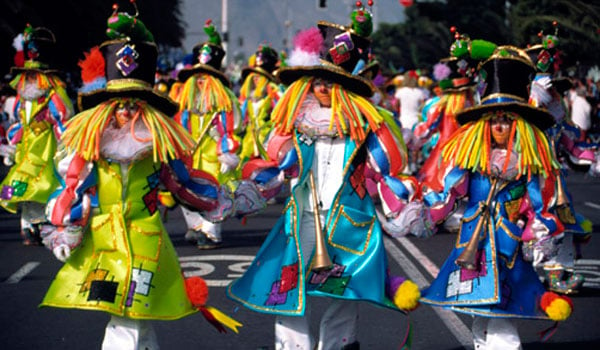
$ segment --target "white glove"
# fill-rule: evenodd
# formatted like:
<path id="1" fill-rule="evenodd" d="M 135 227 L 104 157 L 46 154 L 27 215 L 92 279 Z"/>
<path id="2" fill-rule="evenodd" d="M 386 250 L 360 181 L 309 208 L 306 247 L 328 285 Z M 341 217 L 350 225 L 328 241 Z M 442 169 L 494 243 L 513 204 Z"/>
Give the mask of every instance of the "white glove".
<path id="1" fill-rule="evenodd" d="M 79 226 L 71 226 L 57 227 L 49 225 L 43 225 L 41 231 L 42 241 L 45 246 L 52 251 L 56 258 L 64 263 L 70 256 L 72 251 L 79 246 L 82 240 L 83 232 L 83 227 Z"/>
<path id="2" fill-rule="evenodd" d="M 4 165 L 8 166 L 12 166 L 14 163 L 14 159 L 16 151 L 16 146 L 8 144 L 1 144 L 0 147 L 0 156 L 3 156 L 3 161 Z"/>
<path id="3" fill-rule="evenodd" d="M 218 159 L 221 165 L 220 169 L 223 174 L 231 171 L 235 169 L 236 169 L 240 161 L 240 157 L 235 154 L 229 153 L 225 153 L 218 156 Z"/>
<path id="4" fill-rule="evenodd" d="M 420 238 L 426 238 L 432 236 L 435 232 L 435 226 L 429 215 L 429 212 L 422 202 L 414 201 L 415 202 L 410 202 L 396 215 L 392 217 L 387 217 L 378 210 L 377 211 L 378 218 L 382 227 L 386 233 L 395 238 L 404 236 L 411 234 Z"/>
<path id="5" fill-rule="evenodd" d="M 235 209 L 234 206 L 234 200 L 233 195 L 227 186 L 223 185 L 219 187 L 218 194 L 218 204 L 216 208 L 210 211 L 203 212 L 202 215 L 204 218 L 214 223 L 221 222 L 231 216 Z"/>
<path id="6" fill-rule="evenodd" d="M 234 193 L 235 202 L 235 214 L 241 216 L 256 213 L 266 208 L 267 204 L 265 198 L 261 194 L 255 183 L 247 180 L 239 181 L 239 184 Z"/>
<path id="7" fill-rule="evenodd" d="M 68 245 L 62 244 L 53 249 L 52 251 L 56 258 L 62 262 L 66 262 L 66 260 L 70 257 L 71 251 L 71 250 Z"/>

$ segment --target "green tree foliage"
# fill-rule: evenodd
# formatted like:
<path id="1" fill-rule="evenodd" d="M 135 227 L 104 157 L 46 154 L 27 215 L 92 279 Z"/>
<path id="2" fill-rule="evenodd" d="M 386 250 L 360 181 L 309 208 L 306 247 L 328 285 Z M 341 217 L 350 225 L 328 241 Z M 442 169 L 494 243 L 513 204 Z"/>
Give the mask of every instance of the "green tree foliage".
<path id="1" fill-rule="evenodd" d="M 512 45 L 523 47 L 541 42 L 537 34 L 542 30 L 547 34 L 555 32 L 551 22 L 557 21 L 560 40 L 560 48 L 565 54 L 564 66 L 571 66 L 579 62 L 580 65 L 594 65 L 599 61 L 600 27 L 600 2 L 561 0 L 481 0 L 477 1 L 465 0 L 416 2 L 405 10 L 407 19 L 404 23 L 395 23 L 381 24 L 378 31 L 372 35 L 374 53 L 384 68 L 391 72 L 401 69 L 413 69 L 430 67 L 449 54 L 449 47 L 453 39 L 450 29 L 453 25 L 462 34 L 467 34 L 473 39 L 484 39 L 500 45 Z"/>
<path id="2" fill-rule="evenodd" d="M 541 43 L 538 33 L 549 34 L 554 34 L 556 29 L 560 41 L 559 48 L 563 53 L 563 67 L 580 66 L 581 70 L 600 62 L 600 35 L 599 31 L 600 25 L 600 1 L 547 0 L 521 0 L 515 2 L 510 9 L 509 22 L 511 23 L 516 42 L 523 46 Z M 558 23 L 556 27 L 552 26 L 554 22 Z M 586 72 L 577 72 L 581 74 Z"/>

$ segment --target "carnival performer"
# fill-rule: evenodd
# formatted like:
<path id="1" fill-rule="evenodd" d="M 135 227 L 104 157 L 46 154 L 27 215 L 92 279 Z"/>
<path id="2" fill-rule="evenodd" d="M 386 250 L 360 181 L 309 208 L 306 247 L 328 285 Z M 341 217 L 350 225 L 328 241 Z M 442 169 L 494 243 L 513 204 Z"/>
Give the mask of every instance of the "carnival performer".
<path id="1" fill-rule="evenodd" d="M 368 99 L 374 89 L 368 81 L 352 73 L 364 65 L 368 31 L 327 22 L 319 22 L 318 26 L 299 32 L 294 40 L 295 48 L 288 58 L 288 66 L 280 69 L 279 76 L 282 82 L 289 86 L 270 116 L 276 130 L 266 146 L 271 161 L 250 161 L 244 167 L 242 177 L 253 181 L 267 199 L 278 183 L 282 184 L 284 176 L 291 178 L 291 193 L 281 217 L 269 234 L 246 273 L 229 285 L 227 292 L 230 298 L 255 311 L 277 315 L 275 322 L 275 348 L 280 349 L 357 349 L 358 301 L 366 301 L 395 310 L 406 312 L 416 308 L 419 294 L 416 284 L 401 277 L 389 275 L 380 222 L 375 216 L 375 205 L 370 195 L 380 195 L 391 217 L 398 214 L 413 194 L 414 179 L 399 175 L 406 162 L 406 153 L 400 129 L 395 124 L 391 113 L 375 107 Z M 330 302 L 321 318 L 318 335 L 309 331 L 312 297 L 327 297 Z M 363 24 L 370 25 L 370 14 L 361 4 L 355 12 Z"/>
<path id="2" fill-rule="evenodd" d="M 17 51 L 22 50 L 23 66 L 12 67 L 11 72 L 14 77 L 10 84 L 17 92 L 13 109 L 16 122 L 9 127 L 6 135 L 9 147 L 2 147 L 7 151 L 13 165 L 1 183 L 0 205 L 12 214 L 20 211 L 21 221 L 21 234 L 24 245 L 41 245 L 40 227 L 45 221 L 44 208 L 51 194 L 59 185 L 53 160 L 57 147 L 57 143 L 63 133 L 65 121 L 73 115 L 73 106 L 66 90 L 66 85 L 59 75 L 59 71 L 51 68 L 55 58 L 55 36 L 49 29 L 40 27 L 35 28 L 28 25 L 21 36 L 15 39 Z"/>
<path id="3" fill-rule="evenodd" d="M 513 320 L 518 318 L 564 320 L 570 315 L 572 308 L 571 299 L 545 290 L 530 261 L 525 260 L 520 248 L 521 242 L 536 239 L 541 243 L 549 241 L 544 238 L 562 234 L 563 227 L 558 219 L 546 210 L 541 191 L 546 178 L 554 176 L 559 166 L 543 131 L 553 124 L 553 119 L 546 111 L 527 104 L 529 80 L 536 68 L 524 51 L 511 46 L 499 46 L 488 60 L 481 62 L 480 71 L 485 88 L 479 105 L 465 109 L 457 114 L 456 119 L 462 126 L 446 144 L 441 155 L 455 167 L 447 174 L 442 192 L 429 191 L 423 195 L 433 221 L 438 222 L 449 215 L 457 198 L 467 196 L 468 200 L 456 242 L 449 256 L 431 285 L 422 292 L 422 303 L 438 306 L 475 316 L 472 328 L 475 349 L 521 349 L 520 337 Z"/>
<path id="4" fill-rule="evenodd" d="M 261 44 L 249 61 L 249 66 L 242 68 L 242 83 L 239 95 L 239 101 L 243 118 L 244 129 L 241 148 L 240 157 L 242 161 L 253 158 L 264 157 L 266 154 L 263 145 L 271 129 L 270 115 L 275 105 L 283 92 L 283 88 L 274 74 L 278 67 L 279 55 L 271 46 L 265 44 Z"/>
<path id="5" fill-rule="evenodd" d="M 525 50 L 535 65 L 537 72 L 531 86 L 529 102 L 534 106 L 546 109 L 552 115 L 554 122 L 551 127 L 545 131 L 556 159 L 564 152 L 577 164 L 592 162 L 594 157 L 593 152 L 589 147 L 582 147 L 582 142 L 574 143 L 579 134 L 579 130 L 569 122 L 568 109 L 563 100 L 563 94 L 572 85 L 568 78 L 556 76 L 562 62 L 561 53 L 558 49 L 559 39 L 556 33 L 545 35 L 539 33 L 542 43 L 531 46 Z M 570 194 L 566 186 L 567 168 L 561 168 L 554 177 L 548 177 L 543 192 L 544 201 L 549 211 L 555 214 L 564 226 L 564 237 L 556 242 L 556 252 L 544 262 L 539 261 L 533 248 L 536 242 L 532 241 L 525 251 L 532 256 L 536 265 L 540 265 L 543 269 L 544 277 L 549 289 L 559 293 L 568 294 L 576 292 L 584 282 L 584 276 L 574 272 L 574 262 L 581 250 L 581 244 L 588 242 L 591 237 L 591 223 L 575 211 Z M 557 28 L 557 22 L 552 23 Z"/>
<path id="6" fill-rule="evenodd" d="M 436 96 L 426 101 L 423 107 L 423 122 L 418 123 L 414 129 L 414 135 L 418 142 L 416 142 L 417 147 L 428 141 L 434 134 L 438 133 L 439 137 L 434 147 L 418 173 L 417 178 L 426 186 L 436 191 L 441 191 L 443 187 L 444 169 L 440 159 L 441 149 L 445 143 L 459 127 L 456 121 L 456 114 L 465 108 L 475 105 L 475 76 L 474 72 L 477 62 L 490 56 L 496 45 L 488 41 L 480 40 L 471 40 L 467 35 L 458 33 L 455 27 L 451 27 L 450 32 L 455 34 L 455 40 L 450 49 L 450 56 L 441 60 L 433 69 L 433 76 L 438 82 L 441 92 L 441 96 Z"/>
<path id="7" fill-rule="evenodd" d="M 63 176 L 62 187 L 48 203 L 47 216 L 52 225 L 45 225 L 42 231 L 44 243 L 64 265 L 54 279 L 40 306 L 104 311 L 111 315 L 101 349 L 158 349 L 158 343 L 150 320 L 175 320 L 199 311 L 207 311 L 235 330 L 239 324 L 225 315 L 205 305 L 206 295 L 200 298 L 198 293 L 206 293 L 206 283 L 198 278 L 184 280 L 175 250 L 163 225 L 158 207 L 161 199 L 163 204 L 173 206 L 173 198 L 161 190 L 162 186 L 188 207 L 209 212 L 218 206 L 216 192 L 217 181 L 208 174 L 196 172 L 190 175 L 179 158 L 184 158 L 194 145 L 186 130 L 168 116 L 177 112 L 177 105 L 153 89 L 157 52 L 152 35 L 138 18 L 118 10 L 115 4 L 113 14 L 108 20 L 108 40 L 91 51 L 81 65 L 87 69 L 106 73 L 88 82 L 106 81 L 106 86 L 79 95 L 79 106 L 82 111 L 70 120 L 63 135 L 64 149 L 59 152 L 58 172 Z M 89 71 L 81 75 L 90 77 Z"/>
<path id="8" fill-rule="evenodd" d="M 174 118 L 190 132 L 195 142 L 191 167 L 195 169 L 210 173 L 222 184 L 228 184 L 237 178 L 236 169 L 239 163 L 241 116 L 239 104 L 236 96 L 230 88 L 231 84 L 221 69 L 225 52 L 221 44 L 221 37 L 211 20 L 206 20 L 204 30 L 209 37 L 206 42 L 196 45 L 193 49 L 193 66 L 181 69 L 178 73 L 178 80 L 183 84 L 173 85 L 178 88 L 171 90 L 170 97 L 179 104 L 179 111 Z M 198 249 L 215 249 L 222 243 L 221 224 L 208 220 L 199 213 L 182 208 L 188 230 L 185 235 L 186 240 L 197 245 Z"/>

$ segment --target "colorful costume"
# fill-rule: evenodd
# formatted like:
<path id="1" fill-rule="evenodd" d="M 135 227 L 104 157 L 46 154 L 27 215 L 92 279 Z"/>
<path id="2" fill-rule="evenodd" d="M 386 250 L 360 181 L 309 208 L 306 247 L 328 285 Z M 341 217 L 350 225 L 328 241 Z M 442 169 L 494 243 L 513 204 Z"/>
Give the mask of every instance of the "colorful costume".
<path id="1" fill-rule="evenodd" d="M 582 142 L 574 142 L 578 137 L 580 131 L 567 118 L 568 110 L 564 103 L 562 95 L 572 85 L 567 78 L 554 78 L 554 73 L 559 69 L 561 62 L 560 52 L 558 48 L 559 40 L 556 35 L 545 35 L 542 44 L 532 46 L 525 50 L 536 65 L 537 73 L 531 85 L 529 103 L 534 106 L 547 109 L 554 119 L 555 123 L 545 131 L 556 157 L 561 157 L 564 152 L 575 164 L 590 163 L 594 160 L 594 152 Z M 566 186 L 567 169 L 561 169 L 556 176 L 547 180 L 543 194 L 549 212 L 555 213 L 565 228 L 565 236 L 558 245 L 556 256 L 548 257 L 548 261 L 536 261 L 536 265 L 542 265 L 549 289 L 557 292 L 566 294 L 574 292 L 584 283 L 583 275 L 574 273 L 575 247 L 588 240 L 591 236 L 591 224 L 580 215 L 575 212 L 570 195 Z M 531 242 L 529 252 L 534 255 L 536 242 Z"/>
<path id="2" fill-rule="evenodd" d="M 386 255 L 382 239 L 382 231 L 371 195 L 380 195 L 391 216 L 401 211 L 414 194 L 414 180 L 399 175 L 406 162 L 406 155 L 400 129 L 395 124 L 391 113 L 373 106 L 368 99 L 374 89 L 366 79 L 350 74 L 361 60 L 358 47 L 365 48 L 365 39 L 346 27 L 320 21 L 317 27 L 299 33 L 295 40 L 296 47 L 288 61 L 291 66 L 280 69 L 279 76 L 282 82 L 289 86 L 275 108 L 271 118 L 275 128 L 273 137 L 268 141 L 269 160 L 254 160 L 247 163 L 242 172 L 243 178 L 252 181 L 266 198 L 272 195 L 274 184 L 283 182 L 283 176 L 291 177 L 291 195 L 286 204 L 283 214 L 269 234 L 246 273 L 228 286 L 228 296 L 254 311 L 278 315 L 275 324 L 276 347 L 283 349 L 312 349 L 318 344 L 319 350 L 355 346 L 358 309 L 354 301 L 363 300 L 396 310 L 409 310 L 415 307 L 414 301 L 418 294 L 415 284 L 403 278 L 388 276 Z M 321 321 L 319 339 L 313 338 L 307 326 L 311 303 L 309 296 L 332 298 Z M 345 47 L 355 47 L 343 58 L 335 56 L 334 37 L 343 37 Z M 318 86 L 330 92 L 331 102 L 329 106 L 317 97 Z M 332 63 L 320 65 L 319 47 L 331 48 L 325 59 Z M 307 56 L 312 57 L 310 61 L 296 60 Z"/>
<path id="3" fill-rule="evenodd" d="M 553 119 L 543 110 L 527 105 L 529 76 L 535 68 L 523 51 L 512 47 L 500 46 L 493 55 L 480 66 L 485 75 L 484 83 L 487 87 L 481 100 L 481 105 L 465 109 L 457 115 L 458 122 L 463 125 L 446 144 L 442 152 L 445 161 L 455 167 L 446 175 L 443 192 L 431 191 L 423 194 L 432 218 L 437 223 L 450 214 L 457 198 L 468 196 L 465 210 L 455 246 L 434 281 L 423 293 L 421 302 L 483 317 L 500 319 L 488 321 L 487 331 L 482 319 L 476 318 L 473 328 L 475 346 L 497 346 L 496 341 L 502 338 L 504 348 L 520 348 L 520 341 L 516 329 L 506 318 L 529 318 L 563 320 L 571 313 L 570 301 L 546 292 L 530 262 L 525 260 L 521 251 L 521 242 L 533 239 L 546 239 L 562 233 L 563 227 L 555 216 L 547 212 L 542 192 L 545 179 L 554 176 L 558 167 L 542 129 L 549 127 Z M 559 316 L 547 304 L 550 299 L 565 308 Z M 504 141 L 500 141 L 495 134 L 497 127 L 507 133 Z M 508 129 L 496 126 L 497 120 L 503 120 Z"/>
<path id="4" fill-rule="evenodd" d="M 241 113 L 237 98 L 231 90 L 229 81 L 220 69 L 225 52 L 221 46 L 220 37 L 210 19 L 205 26 L 205 31 L 209 36 L 209 41 L 195 46 L 193 50 L 193 66 L 179 71 L 177 80 L 184 82 L 170 93 L 171 98 L 179 104 L 179 111 L 174 118 L 189 131 L 196 143 L 193 153 L 191 164 L 193 168 L 213 175 L 222 184 L 227 184 L 238 178 L 235 170 L 239 162 L 240 141 L 238 136 L 241 126 Z M 183 208 L 183 212 L 188 228 L 186 239 L 197 244 L 201 249 L 213 248 L 221 242 L 221 231 L 220 224 L 215 224 L 203 217 L 198 213 L 191 212 Z"/>
<path id="5" fill-rule="evenodd" d="M 10 85 L 18 92 L 14 106 L 14 112 L 17 122 L 9 127 L 7 131 L 8 144 L 16 146 L 13 165 L 1 184 L 0 205 L 10 212 L 15 213 L 21 208 L 21 232 L 25 244 L 40 244 L 39 225 L 45 222 L 43 207 L 52 193 L 59 185 L 53 161 L 57 148 L 57 143 L 64 129 L 64 122 L 73 115 L 73 107 L 70 99 L 67 95 L 65 83 L 57 76 L 58 71 L 48 69 L 55 41 L 53 33 L 44 28 L 33 28 L 29 26 L 25 29 L 23 40 L 24 55 L 26 59 L 24 67 L 13 67 L 15 76 Z"/>
<path id="6" fill-rule="evenodd" d="M 61 151 L 58 172 L 62 177 L 61 188 L 48 203 L 47 214 L 52 226 L 46 226 L 43 231 L 44 243 L 64 264 L 53 281 L 41 305 L 46 306 L 104 311 L 112 315 L 107 329 L 102 348 L 158 348 L 151 325 L 143 320 L 174 320 L 194 313 L 205 306 L 194 304 L 188 296 L 188 281 L 184 281 L 176 252 L 164 227 L 158 210 L 159 200 L 169 198 L 160 188 L 165 188 L 186 205 L 202 210 L 210 210 L 216 206 L 216 180 L 207 174 L 189 174 L 178 159 L 186 156 L 194 144 L 188 133 L 169 116 L 176 112 L 178 106 L 152 88 L 156 66 L 157 46 L 143 37 L 128 33 L 124 38 L 107 41 L 86 58 L 95 61 L 81 66 L 95 66 L 106 75 L 106 87 L 79 94 L 79 103 L 82 111 L 69 121 L 63 139 L 65 149 Z M 187 174 L 187 182 L 176 182 L 182 172 Z M 115 11 L 109 20 L 124 15 Z"/>
<path id="7" fill-rule="evenodd" d="M 441 191 L 446 170 L 445 165 L 441 164 L 441 149 L 446 142 L 459 127 L 456 121 L 456 114 L 465 108 L 473 106 L 475 102 L 473 67 L 477 61 L 490 56 L 497 45 L 483 40 L 470 40 L 467 36 L 456 33 L 457 39 L 450 48 L 451 56 L 442 60 L 434 66 L 434 77 L 438 81 L 442 94 L 438 97 L 427 100 L 423 108 L 424 121 L 415 126 L 414 135 L 419 140 L 418 144 L 422 144 L 438 132 L 439 138 L 430 154 L 419 171 L 418 178 L 424 185 L 436 191 Z"/>
<path id="8" fill-rule="evenodd" d="M 240 89 L 239 100 L 245 128 L 241 146 L 240 159 L 243 160 L 265 156 L 264 143 L 271 129 L 270 115 L 273 109 L 284 90 L 279 83 L 277 78 L 273 74 L 277 67 L 278 59 L 278 54 L 271 46 L 261 45 L 253 56 L 250 65 L 242 70 L 242 85 Z"/>

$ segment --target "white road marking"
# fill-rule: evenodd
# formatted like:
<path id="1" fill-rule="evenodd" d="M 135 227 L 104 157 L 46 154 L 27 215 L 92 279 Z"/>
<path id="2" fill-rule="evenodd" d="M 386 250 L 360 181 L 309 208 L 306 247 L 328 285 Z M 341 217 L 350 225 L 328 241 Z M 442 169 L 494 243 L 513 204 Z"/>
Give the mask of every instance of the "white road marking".
<path id="1" fill-rule="evenodd" d="M 409 240 L 405 237 L 400 237 L 396 239 L 413 257 L 417 261 L 422 265 L 432 278 L 434 278 L 439 274 L 439 269 L 435 263 L 434 263 L 424 254 Z"/>
<path id="2" fill-rule="evenodd" d="M 249 266 L 254 257 L 249 255 L 195 255 L 192 256 L 179 257 L 181 267 L 184 271 L 183 273 L 185 277 L 199 276 L 205 279 L 207 286 L 212 287 L 226 287 L 236 278 L 241 277 L 241 274 L 246 270 L 241 268 Z M 242 263 L 228 264 L 228 269 L 238 273 L 232 274 L 227 274 L 228 279 L 209 279 L 204 277 L 211 274 L 215 270 L 215 266 L 209 263 L 205 263 L 208 261 L 219 261 L 223 262 L 240 261 Z"/>
<path id="3" fill-rule="evenodd" d="M 584 202 L 585 205 L 591 207 L 595 209 L 600 209 L 600 205 L 592 202 Z"/>
<path id="4" fill-rule="evenodd" d="M 472 347 L 472 334 L 468 327 L 465 325 L 455 313 L 449 310 L 438 307 L 431 307 L 434 311 L 455 337 L 460 344 L 465 347 Z M 411 280 L 417 284 L 421 288 L 425 287 L 430 284 L 425 277 L 402 251 L 388 239 L 384 239 L 385 246 L 388 253 L 403 269 Z M 429 269 L 433 271 L 440 271 L 435 264 L 425 257 L 428 262 L 432 266 L 425 267 L 429 273 L 433 273 Z M 413 244 L 411 254 L 416 254 L 424 257 L 424 256 Z M 399 238 L 398 240 L 403 246 L 406 239 Z"/>
<path id="5" fill-rule="evenodd" d="M 24 265 L 7 279 L 4 283 L 10 284 L 14 284 L 19 282 L 39 265 L 40 265 L 40 262 L 29 262 Z"/>

